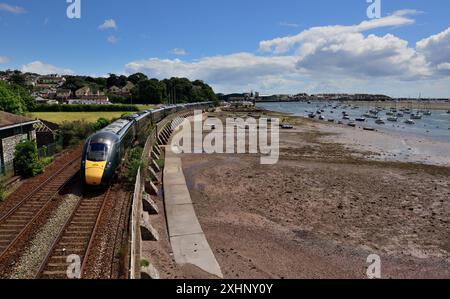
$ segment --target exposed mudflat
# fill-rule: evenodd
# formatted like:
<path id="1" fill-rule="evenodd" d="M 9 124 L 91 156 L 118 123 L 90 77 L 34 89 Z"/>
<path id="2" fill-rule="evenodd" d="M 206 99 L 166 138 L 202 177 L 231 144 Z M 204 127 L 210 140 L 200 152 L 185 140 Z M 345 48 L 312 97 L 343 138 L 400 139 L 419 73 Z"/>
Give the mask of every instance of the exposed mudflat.
<path id="1" fill-rule="evenodd" d="M 382 260 L 382 278 L 450 278 L 450 168 L 401 162 L 372 161 L 368 159 L 380 153 L 345 146 L 339 143 L 339 135 L 334 135 L 330 142 L 330 133 L 308 121 L 289 119 L 296 124 L 294 130 L 281 131 L 280 141 L 281 151 L 280 163 L 269 166 L 260 165 L 259 156 L 249 155 L 183 154 L 183 168 L 197 213 L 205 233 L 226 278 L 366 278 L 367 258 L 370 254 L 379 254 Z"/>

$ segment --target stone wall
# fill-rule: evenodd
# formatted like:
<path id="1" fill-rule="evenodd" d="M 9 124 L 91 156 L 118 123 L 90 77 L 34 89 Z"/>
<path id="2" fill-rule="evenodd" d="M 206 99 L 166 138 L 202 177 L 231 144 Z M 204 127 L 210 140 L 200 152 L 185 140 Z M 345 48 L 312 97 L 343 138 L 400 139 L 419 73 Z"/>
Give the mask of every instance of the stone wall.
<path id="1" fill-rule="evenodd" d="M 3 161 L 7 166 L 10 162 L 11 164 L 14 159 L 14 154 L 16 145 L 21 141 L 25 139 L 28 139 L 28 134 L 19 134 L 9 137 L 5 138 L 1 140 L 2 144 L 3 154 Z"/>

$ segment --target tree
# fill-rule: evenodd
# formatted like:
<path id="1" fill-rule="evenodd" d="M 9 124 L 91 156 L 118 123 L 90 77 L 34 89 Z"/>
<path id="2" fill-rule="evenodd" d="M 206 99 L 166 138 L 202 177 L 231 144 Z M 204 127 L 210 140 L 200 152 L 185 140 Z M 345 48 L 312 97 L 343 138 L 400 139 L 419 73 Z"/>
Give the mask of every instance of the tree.
<path id="1" fill-rule="evenodd" d="M 24 112 L 27 111 L 32 111 L 36 108 L 37 104 L 35 100 L 31 95 L 29 90 L 19 85 L 12 85 L 11 88 L 12 92 L 19 96 L 21 102 L 24 107 Z"/>
<path id="2" fill-rule="evenodd" d="M 24 140 L 18 144 L 15 149 L 14 160 L 16 172 L 23 177 L 27 178 L 29 177 L 33 177 L 43 172 L 43 167 L 39 160 L 38 156 L 36 142 L 28 140 Z"/>
<path id="3" fill-rule="evenodd" d="M 119 87 L 120 83 L 120 80 L 118 76 L 114 74 L 109 74 L 109 76 L 106 80 L 106 86 L 108 89 L 114 86 Z"/>
<path id="4" fill-rule="evenodd" d="M 133 91 L 133 97 L 137 102 L 147 104 L 160 104 L 162 101 L 165 93 L 166 87 L 164 83 L 156 79 L 140 81 Z"/>
<path id="5" fill-rule="evenodd" d="M 15 114 L 23 114 L 26 109 L 25 105 L 24 104 L 19 95 L 12 90 L 12 88 L 5 83 L 4 82 L 0 82 L 0 110 L 1 110 Z"/>
<path id="6" fill-rule="evenodd" d="M 131 74 L 128 78 L 128 81 L 132 82 L 135 86 L 136 85 L 141 81 L 148 80 L 148 78 L 145 74 L 141 73 L 136 73 L 132 75 Z"/>
<path id="7" fill-rule="evenodd" d="M 79 89 L 85 86 L 86 86 L 86 82 L 83 78 L 74 76 L 72 77 L 68 77 L 62 87 L 65 89 L 69 89 L 74 93 Z"/>
<path id="8" fill-rule="evenodd" d="M 12 74 L 9 80 L 12 83 L 20 86 L 25 87 L 26 83 L 26 81 L 25 76 L 20 73 L 21 72 L 15 71 L 13 75 Z"/>

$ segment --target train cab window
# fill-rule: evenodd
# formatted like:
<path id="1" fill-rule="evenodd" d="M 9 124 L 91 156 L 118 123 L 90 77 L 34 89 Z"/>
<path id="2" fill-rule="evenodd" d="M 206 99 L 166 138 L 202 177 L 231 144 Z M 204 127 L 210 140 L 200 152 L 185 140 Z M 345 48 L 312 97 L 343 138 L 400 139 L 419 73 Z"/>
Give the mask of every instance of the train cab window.
<path id="1" fill-rule="evenodd" d="M 87 155 L 87 159 L 90 161 L 97 162 L 106 161 L 108 156 L 109 146 L 105 144 L 97 143 L 92 143 L 94 144 L 90 144 L 88 150 Z"/>

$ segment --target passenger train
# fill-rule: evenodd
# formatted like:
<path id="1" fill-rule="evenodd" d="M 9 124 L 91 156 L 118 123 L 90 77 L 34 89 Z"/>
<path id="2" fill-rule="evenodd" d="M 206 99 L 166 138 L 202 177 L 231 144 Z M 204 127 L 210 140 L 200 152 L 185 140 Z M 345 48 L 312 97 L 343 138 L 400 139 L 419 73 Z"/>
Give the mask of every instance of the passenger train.
<path id="1" fill-rule="evenodd" d="M 169 115 L 176 112 L 194 110 L 206 109 L 212 106 L 213 102 L 205 102 L 201 103 L 196 103 L 184 104 L 162 107 L 163 108 L 145 110 L 130 116 L 119 119 L 103 129 L 90 136 L 86 141 L 83 149 L 81 165 L 81 175 L 84 186 L 93 187 L 100 187 L 109 185 L 117 169 L 120 165 L 127 149 L 131 147 L 136 139 L 139 132 L 152 124 L 156 124 Z"/>

